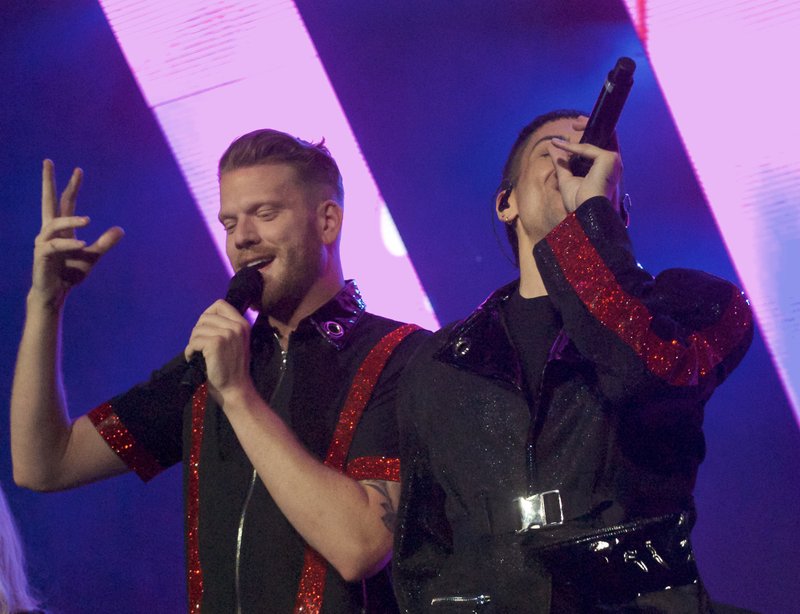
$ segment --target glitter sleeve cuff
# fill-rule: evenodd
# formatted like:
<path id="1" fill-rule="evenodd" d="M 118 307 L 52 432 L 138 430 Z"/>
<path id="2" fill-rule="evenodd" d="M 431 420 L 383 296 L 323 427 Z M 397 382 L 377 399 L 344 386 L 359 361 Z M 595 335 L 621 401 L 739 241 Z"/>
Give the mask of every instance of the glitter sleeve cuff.
<path id="1" fill-rule="evenodd" d="M 398 482 L 400 481 L 400 462 L 398 458 L 376 457 L 360 457 L 354 459 L 348 463 L 346 474 L 350 477 L 356 480 L 380 480 Z"/>
<path id="2" fill-rule="evenodd" d="M 89 412 L 88 417 L 101 436 L 109 446 L 125 463 L 131 469 L 145 482 L 150 480 L 164 469 L 152 455 L 142 446 L 137 442 L 131 432 L 127 429 L 113 409 L 110 403 L 105 403 Z"/>
<path id="3" fill-rule="evenodd" d="M 545 258 L 559 271 L 571 293 L 575 294 L 592 318 L 612 333 L 633 351 L 649 372 L 673 386 L 693 386 L 708 375 L 730 355 L 738 354 L 740 346 L 745 345 L 752 328 L 752 317 L 749 305 L 740 291 L 730 284 L 726 284 L 725 306 L 716 322 L 697 331 L 687 331 L 685 338 L 662 338 L 653 328 L 654 315 L 637 290 L 645 276 L 650 284 L 653 279 L 636 266 L 624 228 L 611 207 L 605 202 L 587 201 L 578 211 L 568 216 L 546 237 L 545 243 L 553 255 Z M 633 281 L 624 287 L 620 280 Z M 544 253 L 537 245 L 540 256 Z"/>

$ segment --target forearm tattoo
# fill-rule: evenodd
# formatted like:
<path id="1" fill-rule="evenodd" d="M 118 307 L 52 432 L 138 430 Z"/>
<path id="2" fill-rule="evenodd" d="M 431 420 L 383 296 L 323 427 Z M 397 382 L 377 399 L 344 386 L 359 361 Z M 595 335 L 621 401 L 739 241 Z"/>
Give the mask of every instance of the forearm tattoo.
<path id="1" fill-rule="evenodd" d="M 372 488 L 382 495 L 383 498 L 380 504 L 384 511 L 382 518 L 384 524 L 389 532 L 394 532 L 396 522 L 397 512 L 390 496 L 386 481 L 363 481 L 364 485 Z"/>

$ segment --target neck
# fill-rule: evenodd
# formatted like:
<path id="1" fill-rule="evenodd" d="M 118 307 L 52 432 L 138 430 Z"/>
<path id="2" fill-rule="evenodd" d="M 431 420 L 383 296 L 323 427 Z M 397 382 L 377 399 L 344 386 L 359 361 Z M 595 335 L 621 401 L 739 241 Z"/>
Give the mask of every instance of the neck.
<path id="1" fill-rule="evenodd" d="M 301 321 L 312 314 L 336 295 L 344 286 L 344 280 L 341 267 L 337 262 L 337 266 L 333 267 L 322 276 L 317 279 L 291 314 L 287 317 L 280 317 L 268 314 L 268 321 L 278 332 L 283 349 L 287 348 L 289 335 L 295 330 Z"/>
<path id="2" fill-rule="evenodd" d="M 547 291 L 535 260 L 532 253 L 532 246 L 529 248 L 520 242 L 519 258 L 520 266 L 520 285 L 519 289 L 520 295 L 524 298 L 534 298 L 547 295 Z"/>

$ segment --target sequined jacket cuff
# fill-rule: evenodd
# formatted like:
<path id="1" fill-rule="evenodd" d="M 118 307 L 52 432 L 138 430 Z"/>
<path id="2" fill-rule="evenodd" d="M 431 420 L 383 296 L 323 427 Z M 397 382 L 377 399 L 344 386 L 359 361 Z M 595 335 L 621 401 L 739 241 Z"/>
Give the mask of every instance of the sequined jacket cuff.
<path id="1" fill-rule="evenodd" d="M 613 377 L 627 381 L 624 391 L 629 394 L 634 382 L 649 386 L 655 381 L 673 388 L 693 388 L 703 396 L 711 392 L 741 360 L 752 339 L 752 316 L 749 304 L 739 289 L 725 280 L 699 271 L 670 268 L 654 278 L 636 262 L 625 226 L 607 199 L 598 196 L 585 202 L 534 247 L 534 256 L 548 292 L 562 315 L 565 329 L 580 351 Z M 624 389 L 617 384 L 616 392 L 621 395 Z"/>

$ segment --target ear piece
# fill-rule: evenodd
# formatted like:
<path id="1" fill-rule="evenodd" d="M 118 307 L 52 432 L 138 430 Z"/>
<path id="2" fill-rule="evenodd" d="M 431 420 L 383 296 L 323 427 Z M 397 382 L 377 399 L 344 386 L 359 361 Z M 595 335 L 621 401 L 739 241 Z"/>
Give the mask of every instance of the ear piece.
<path id="1" fill-rule="evenodd" d="M 510 206 L 508 200 L 513 189 L 513 186 L 506 189 L 503 194 L 501 201 L 498 206 L 498 211 L 501 212 L 507 210 Z"/>

